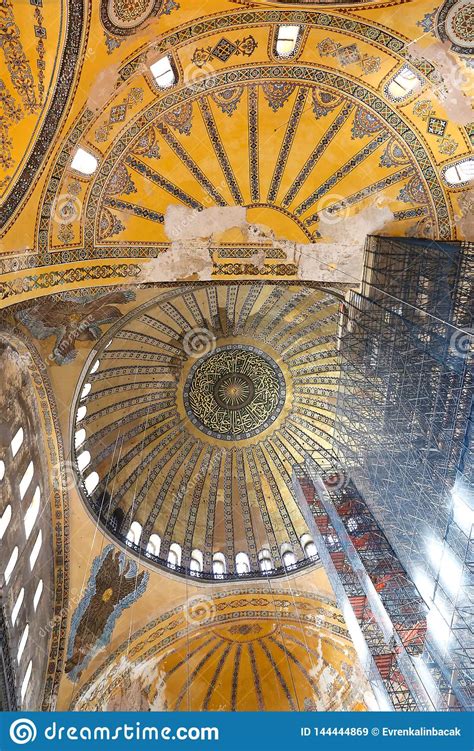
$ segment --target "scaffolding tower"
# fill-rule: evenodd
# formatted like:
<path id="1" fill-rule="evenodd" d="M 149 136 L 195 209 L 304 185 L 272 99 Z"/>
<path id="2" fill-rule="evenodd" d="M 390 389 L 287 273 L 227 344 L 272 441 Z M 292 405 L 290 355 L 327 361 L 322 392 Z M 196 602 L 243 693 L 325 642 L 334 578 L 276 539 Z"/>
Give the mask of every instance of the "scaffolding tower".
<path id="1" fill-rule="evenodd" d="M 424 665 L 442 690 L 444 708 L 473 708 L 474 675 L 474 559 L 473 528 L 474 513 L 472 451 L 473 378 L 474 243 L 441 243 L 410 239 L 368 238 L 361 292 L 349 292 L 340 327 L 341 382 L 337 402 L 335 432 L 337 459 L 374 516 L 407 573 L 421 593 L 428 608 L 428 630 L 423 655 Z"/>

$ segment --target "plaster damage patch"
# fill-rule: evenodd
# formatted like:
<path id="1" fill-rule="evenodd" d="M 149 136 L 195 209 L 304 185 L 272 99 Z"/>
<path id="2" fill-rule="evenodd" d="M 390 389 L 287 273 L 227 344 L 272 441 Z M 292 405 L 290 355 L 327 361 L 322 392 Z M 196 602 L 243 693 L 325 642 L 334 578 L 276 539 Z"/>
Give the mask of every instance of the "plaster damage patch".
<path id="1" fill-rule="evenodd" d="M 205 239 L 234 228 L 240 228 L 244 229 L 247 225 L 246 216 L 246 208 L 241 206 L 211 207 L 200 211 L 177 205 L 169 205 L 166 211 L 164 219 L 164 227 L 166 235 L 171 241 L 194 240 L 199 238 Z"/>
<path id="2" fill-rule="evenodd" d="M 454 225 L 459 231 L 462 237 L 468 239 L 474 237 L 474 190 L 470 189 L 464 193 L 459 194 L 457 200 L 458 200 L 459 212 L 455 214 L 454 221 Z"/>
<path id="3" fill-rule="evenodd" d="M 171 242 L 171 247 L 157 258 L 144 264 L 138 282 L 183 281 L 211 281 L 213 270 L 212 253 L 214 237 L 236 228 L 242 233 L 243 243 L 262 244 L 262 249 L 256 249 L 249 261 L 261 271 L 265 266 L 266 246 L 285 252 L 285 262 L 298 264 L 298 278 L 315 281 L 344 282 L 360 283 L 364 246 L 367 235 L 377 232 L 394 219 L 394 215 L 385 204 L 386 200 L 383 196 L 376 203 L 351 216 L 321 212 L 319 230 L 322 236 L 322 242 L 312 243 L 299 243 L 276 236 L 268 226 L 248 222 L 246 207 L 240 206 L 207 208 L 200 211 L 177 205 L 168 206 L 165 216 L 165 231 Z"/>
<path id="4" fill-rule="evenodd" d="M 203 281 L 210 280 L 212 276 L 213 265 L 209 245 L 200 240 L 189 240 L 187 241 L 176 241 L 171 244 L 170 248 L 158 257 L 143 265 L 141 273 L 138 279 L 140 283 L 148 282 L 198 280 Z"/>
<path id="5" fill-rule="evenodd" d="M 106 68 L 98 72 L 89 90 L 87 102 L 87 107 L 96 113 L 107 102 L 109 98 L 117 89 L 117 81 L 119 78 L 120 63 L 110 65 Z"/>
<path id="6" fill-rule="evenodd" d="M 319 230 L 323 238 L 323 242 L 311 244 L 303 244 L 298 246 L 299 255 L 298 262 L 298 275 L 300 279 L 306 279 L 326 281 L 339 281 L 359 284 L 362 276 L 364 249 L 366 237 L 379 231 L 394 219 L 393 212 L 385 205 L 383 197 L 378 202 L 363 209 L 355 215 L 339 217 L 323 211 L 320 216 Z M 331 242 L 324 242 L 325 237 Z"/>
<path id="7" fill-rule="evenodd" d="M 345 246 L 356 246 L 363 245 L 367 236 L 381 230 L 390 222 L 394 220 L 394 213 L 385 205 L 385 201 L 382 197 L 375 204 L 365 207 L 355 215 L 348 215 L 338 218 L 326 212 L 321 213 L 318 227 L 322 237 L 330 239 L 335 243 Z"/>
<path id="8" fill-rule="evenodd" d="M 298 278 L 304 280 L 353 283 L 355 285 L 361 283 L 362 273 L 364 249 L 363 244 L 359 246 L 343 246 L 331 243 L 316 243 L 318 244 L 301 245 L 298 261 Z"/>
<path id="9" fill-rule="evenodd" d="M 409 57 L 415 60 L 422 60 L 430 62 L 435 68 L 440 80 L 440 85 L 432 87 L 435 95 L 443 106 L 449 119 L 455 123 L 462 126 L 470 124 L 473 119 L 473 114 L 471 104 L 467 96 L 463 93 L 462 88 L 472 86 L 473 72 L 460 65 L 450 52 L 450 41 L 443 42 L 437 41 L 428 47 L 422 47 L 416 42 L 411 44 L 409 48 Z"/>

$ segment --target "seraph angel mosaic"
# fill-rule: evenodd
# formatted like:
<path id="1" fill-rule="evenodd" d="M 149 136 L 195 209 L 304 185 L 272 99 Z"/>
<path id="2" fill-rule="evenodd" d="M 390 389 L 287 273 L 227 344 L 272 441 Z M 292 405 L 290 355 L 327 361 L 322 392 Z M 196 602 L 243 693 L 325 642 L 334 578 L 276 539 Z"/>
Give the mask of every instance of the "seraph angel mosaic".
<path id="1" fill-rule="evenodd" d="M 135 299 L 135 293 L 131 291 L 116 290 L 108 293 L 100 292 L 81 297 L 65 294 L 46 300 L 41 300 L 33 305 L 17 312 L 15 318 L 28 329 L 32 336 L 41 341 L 54 336 L 56 340 L 49 358 L 59 365 L 64 365 L 73 361 L 77 354 L 76 341 L 97 340 L 102 334 L 101 326 L 112 323 L 121 318 L 122 314 L 118 305 L 127 303 Z"/>
<path id="2" fill-rule="evenodd" d="M 77 680 L 94 656 L 109 643 L 116 623 L 123 611 L 137 601 L 145 591 L 148 583 L 149 574 L 145 572 L 138 573 L 138 566 L 136 562 L 129 559 L 112 545 L 108 545 L 99 556 L 95 558 L 85 593 L 72 617 L 67 653 L 65 671 L 71 681 Z"/>

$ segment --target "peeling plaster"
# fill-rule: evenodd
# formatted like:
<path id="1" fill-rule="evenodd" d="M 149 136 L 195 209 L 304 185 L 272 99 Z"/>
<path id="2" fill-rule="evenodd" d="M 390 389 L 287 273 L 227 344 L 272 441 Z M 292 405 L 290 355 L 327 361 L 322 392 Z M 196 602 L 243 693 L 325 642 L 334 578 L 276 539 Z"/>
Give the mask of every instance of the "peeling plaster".
<path id="1" fill-rule="evenodd" d="M 95 77 L 89 91 L 86 106 L 90 109 L 95 112 L 105 105 L 109 98 L 117 89 L 117 81 L 119 77 L 119 72 L 121 63 L 117 62 L 116 64 L 112 64 L 104 69 L 99 71 Z"/>
<path id="2" fill-rule="evenodd" d="M 394 219 L 394 215 L 385 204 L 386 200 L 383 196 L 372 205 L 351 216 L 321 212 L 319 230 L 322 236 L 322 242 L 312 243 L 297 243 L 284 238 L 277 238 L 270 227 L 262 224 L 248 223 L 246 208 L 242 206 L 222 207 L 212 207 L 199 211 L 176 205 L 168 206 L 165 216 L 165 231 L 172 242 L 170 248 L 157 258 L 145 263 L 138 282 L 183 281 L 207 281 L 212 279 L 213 268 L 212 251 L 223 233 L 236 229 L 240 231 L 243 243 L 262 244 L 262 248 L 256 251 L 248 260 L 259 269 L 265 268 L 266 248 L 270 247 L 285 252 L 285 262 L 298 264 L 298 278 L 315 281 L 360 283 L 364 248 L 366 237 L 384 228 L 386 224 Z"/>
<path id="3" fill-rule="evenodd" d="M 333 243 L 318 243 L 316 244 L 299 246 L 300 254 L 298 260 L 298 279 L 305 280 L 352 283 L 356 285 L 360 283 L 362 276 L 364 245 L 341 245 Z"/>
<path id="4" fill-rule="evenodd" d="M 469 189 L 469 190 L 458 195 L 458 202 L 459 212 L 455 214 L 454 220 L 454 224 L 462 236 L 468 240 L 474 238 L 474 189 Z"/>
<path id="5" fill-rule="evenodd" d="M 394 220 L 394 213 L 385 205 L 383 197 L 375 203 L 364 208 L 355 215 L 335 216 L 325 212 L 321 213 L 318 227 L 322 237 L 329 239 L 334 243 L 347 247 L 359 246 L 364 244 L 367 236 L 381 230 L 390 222 Z"/>
<path id="6" fill-rule="evenodd" d="M 384 203 L 383 197 L 376 204 L 366 207 L 356 214 L 350 216 L 332 215 L 327 212 L 321 213 L 318 227 L 322 237 L 332 241 L 299 245 L 298 273 L 299 279 L 307 279 L 334 282 L 352 282 L 356 284 L 361 283 L 365 242 L 367 236 L 381 230 L 394 219 L 393 213 Z"/>
<path id="7" fill-rule="evenodd" d="M 181 281 L 206 281 L 211 279 L 213 266 L 209 245 L 201 240 L 190 240 L 186 241 L 174 241 L 168 250 L 157 258 L 143 265 L 138 282 Z"/>
<path id="8" fill-rule="evenodd" d="M 235 227 L 244 229 L 247 225 L 246 216 L 246 208 L 241 206 L 209 207 L 200 211 L 177 205 L 169 205 L 165 213 L 164 226 L 167 237 L 172 241 L 178 241 L 210 238 L 217 234 L 220 234 Z"/>
<path id="9" fill-rule="evenodd" d="M 473 113 L 471 104 L 468 98 L 462 91 L 462 87 L 472 85 L 473 74 L 450 53 L 450 41 L 436 41 L 428 47 L 422 47 L 416 42 L 411 44 L 409 48 L 409 56 L 415 59 L 425 60 L 433 64 L 441 80 L 439 87 L 433 86 L 433 92 L 444 108 L 448 117 L 452 122 L 462 126 L 470 124 L 473 120 Z"/>

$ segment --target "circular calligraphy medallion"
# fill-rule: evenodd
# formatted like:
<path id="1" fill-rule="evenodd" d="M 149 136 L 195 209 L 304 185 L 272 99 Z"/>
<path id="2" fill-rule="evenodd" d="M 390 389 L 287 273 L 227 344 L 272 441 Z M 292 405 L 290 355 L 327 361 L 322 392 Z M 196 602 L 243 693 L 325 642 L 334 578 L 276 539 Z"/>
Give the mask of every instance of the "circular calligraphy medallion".
<path id="1" fill-rule="evenodd" d="M 285 402 L 286 388 L 282 371 L 272 358 L 262 351 L 254 347 L 242 345 L 228 345 L 220 347 L 200 358 L 191 369 L 186 380 L 183 393 L 185 409 L 190 420 L 207 435 L 226 440 L 236 440 L 247 439 L 260 433 L 270 426 L 279 415 Z"/>

